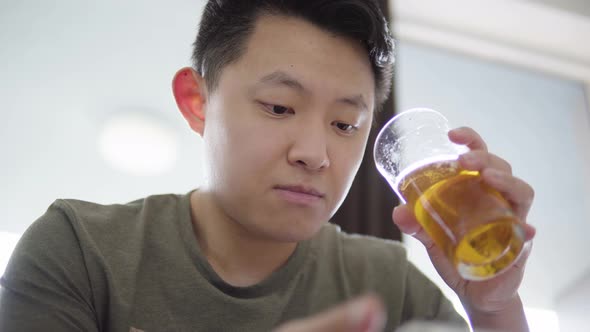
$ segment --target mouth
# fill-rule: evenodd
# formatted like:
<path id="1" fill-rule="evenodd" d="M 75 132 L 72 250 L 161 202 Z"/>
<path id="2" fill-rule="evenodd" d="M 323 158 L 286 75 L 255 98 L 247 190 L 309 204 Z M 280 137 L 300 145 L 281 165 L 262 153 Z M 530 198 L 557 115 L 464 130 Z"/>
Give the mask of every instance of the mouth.
<path id="1" fill-rule="evenodd" d="M 325 194 L 314 188 L 309 186 L 297 185 L 282 185 L 280 186 L 275 186 L 274 188 L 279 194 L 282 198 L 288 202 L 293 203 L 299 205 L 310 205 L 318 202 L 324 198 Z"/>

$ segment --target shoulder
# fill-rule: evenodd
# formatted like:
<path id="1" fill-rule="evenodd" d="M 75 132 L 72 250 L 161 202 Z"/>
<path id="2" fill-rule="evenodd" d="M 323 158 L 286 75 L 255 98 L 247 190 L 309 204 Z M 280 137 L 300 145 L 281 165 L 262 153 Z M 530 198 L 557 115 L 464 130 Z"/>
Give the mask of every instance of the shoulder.
<path id="1" fill-rule="evenodd" d="M 150 196 L 124 204 L 103 204 L 71 199 L 61 199 L 54 202 L 46 214 L 35 223 L 43 222 L 51 224 L 45 227 L 58 227 L 57 223 L 53 222 L 47 215 L 60 215 L 62 219 L 69 227 L 75 239 L 79 244 L 82 251 L 100 252 L 100 256 L 106 259 L 114 259 L 125 252 L 127 257 L 134 253 L 139 254 L 147 241 L 157 241 L 161 238 L 175 238 L 178 233 L 179 217 L 188 215 L 188 207 L 187 196 L 169 194 Z"/>
<path id="2" fill-rule="evenodd" d="M 150 196 L 136 200 L 123 204 L 102 204 L 80 200 L 70 199 L 58 199 L 49 207 L 49 211 L 55 210 L 59 211 L 72 222 L 99 225 L 109 224 L 111 226 L 121 224 L 123 220 L 128 221 L 136 220 L 138 216 L 148 216 L 158 214 L 168 214 L 172 212 L 176 213 L 182 196 L 178 195 L 169 194 L 167 195 L 158 195 Z"/>
<path id="3" fill-rule="evenodd" d="M 108 205 L 72 199 L 59 199 L 54 202 L 43 215 L 33 222 L 25 232 L 15 249 L 14 256 L 35 250 L 40 258 L 50 254 L 60 254 L 63 259 L 81 252 L 87 259 L 100 257 L 105 258 L 114 252 L 131 252 L 140 250 L 146 234 L 155 233 L 167 228 L 175 228 L 166 226 L 171 218 L 175 218 L 180 212 L 182 196 L 178 195 L 160 195 L 143 198 L 126 204 L 112 204 Z"/>
<path id="4" fill-rule="evenodd" d="M 177 217 L 183 196 L 173 195 L 149 196 L 126 204 L 115 204 L 107 205 L 71 199 L 59 199 L 49 206 L 46 212 L 30 225 L 17 244 L 6 269 L 6 280 L 26 280 L 43 277 L 37 272 L 43 271 L 61 276 L 54 280 L 69 280 L 60 274 L 79 278 L 78 284 L 85 284 L 88 280 L 87 273 L 99 275 L 101 270 L 108 266 L 116 267 L 125 266 L 128 270 L 137 264 L 149 235 L 156 234 L 160 236 L 167 231 L 171 234 L 179 233 L 170 220 Z"/>

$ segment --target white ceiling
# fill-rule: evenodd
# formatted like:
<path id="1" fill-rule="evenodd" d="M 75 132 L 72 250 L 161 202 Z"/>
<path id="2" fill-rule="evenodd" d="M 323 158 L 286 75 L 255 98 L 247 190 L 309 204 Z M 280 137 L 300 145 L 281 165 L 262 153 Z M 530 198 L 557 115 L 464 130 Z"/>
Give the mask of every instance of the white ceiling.
<path id="1" fill-rule="evenodd" d="M 557 9 L 584 16 L 590 17 L 590 5 L 588 0 L 526 0 L 533 2 L 552 7 Z"/>
<path id="2" fill-rule="evenodd" d="M 590 21 L 588 17 L 533 1 L 517 0 L 394 0 L 393 12 L 395 16 L 394 33 L 401 42 L 413 42 L 465 54 L 473 57 L 528 69 L 572 80 L 590 83 L 590 44 L 585 42 L 590 32 Z"/>
<path id="3" fill-rule="evenodd" d="M 62 0 L 55 2 L 36 0 L 0 2 L 0 104 L 3 120 L 0 124 L 0 169 L 0 231 L 20 233 L 57 198 L 76 198 L 106 203 L 126 201 L 159 192 L 187 192 L 202 180 L 199 155 L 203 143 L 189 129 L 176 109 L 170 90 L 170 82 L 176 70 L 190 64 L 190 53 L 204 0 L 138 1 L 124 1 L 109 0 L 97 1 Z M 174 168 L 163 174 L 152 177 L 133 176 L 113 169 L 99 155 L 97 141 L 104 123 L 113 115 L 124 112 L 141 112 L 179 134 L 179 158 Z M 535 0 L 542 3 L 590 16 L 590 2 L 586 0 L 571 1 L 559 0 Z"/>

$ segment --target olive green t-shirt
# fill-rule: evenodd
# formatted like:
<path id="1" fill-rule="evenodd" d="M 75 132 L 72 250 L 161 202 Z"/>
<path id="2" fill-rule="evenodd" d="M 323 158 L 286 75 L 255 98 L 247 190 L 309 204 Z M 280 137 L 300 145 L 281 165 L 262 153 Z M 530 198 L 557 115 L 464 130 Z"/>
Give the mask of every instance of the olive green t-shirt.
<path id="1" fill-rule="evenodd" d="M 58 200 L 24 233 L 11 258 L 1 280 L 0 307 L 0 331 L 239 331 L 268 331 L 283 322 L 317 313 L 353 297 L 371 291 L 381 296 L 388 309 L 388 332 L 410 319 L 450 320 L 464 323 L 438 288 L 407 261 L 405 250 L 401 244 L 371 237 L 346 234 L 333 225 L 327 224 L 311 239 L 301 242 L 286 264 L 261 283 L 248 287 L 235 287 L 225 282 L 217 275 L 201 252 L 193 231 L 190 215 L 189 194 L 152 196 L 123 205 L 102 205 L 74 200 Z"/>

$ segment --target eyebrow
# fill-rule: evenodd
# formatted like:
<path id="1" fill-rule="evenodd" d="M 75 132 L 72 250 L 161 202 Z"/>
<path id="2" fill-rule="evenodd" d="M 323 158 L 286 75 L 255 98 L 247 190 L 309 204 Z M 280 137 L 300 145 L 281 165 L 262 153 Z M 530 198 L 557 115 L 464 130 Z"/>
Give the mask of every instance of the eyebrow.
<path id="1" fill-rule="evenodd" d="M 257 85 L 282 85 L 295 90 L 302 94 L 308 94 L 309 90 L 305 88 L 305 86 L 295 78 L 290 75 L 284 71 L 278 70 L 261 78 Z M 357 96 L 338 98 L 336 101 L 337 103 L 346 104 L 354 107 L 363 111 L 368 111 L 368 107 L 365 102 L 362 94 L 356 95 Z"/>
<path id="2" fill-rule="evenodd" d="M 368 111 L 368 107 L 365 102 L 363 96 L 359 94 L 359 95 L 352 97 L 346 98 L 340 98 L 336 101 L 339 103 L 342 103 L 350 105 L 355 107 L 364 111 Z"/>
<path id="3" fill-rule="evenodd" d="M 283 85 L 296 90 L 300 92 L 307 92 L 306 88 L 298 80 L 294 78 L 290 75 L 283 71 L 276 71 L 272 73 L 265 76 L 260 79 L 259 83 L 267 85 Z"/>

